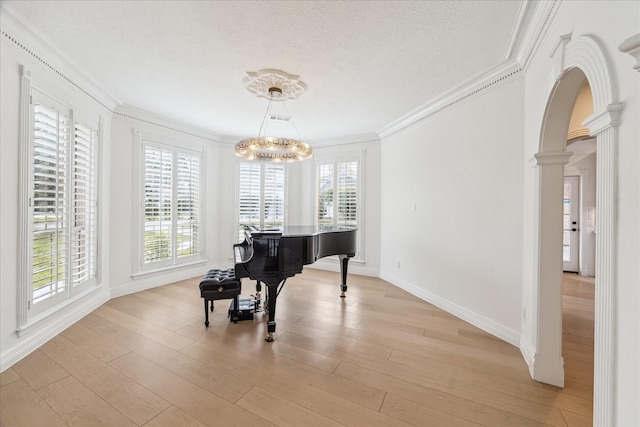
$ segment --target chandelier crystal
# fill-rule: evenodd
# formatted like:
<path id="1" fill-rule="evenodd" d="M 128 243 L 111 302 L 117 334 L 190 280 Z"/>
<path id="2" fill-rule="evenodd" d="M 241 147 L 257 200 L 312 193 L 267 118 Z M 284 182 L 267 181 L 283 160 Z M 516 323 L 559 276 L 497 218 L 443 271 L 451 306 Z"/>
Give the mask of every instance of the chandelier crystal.
<path id="1" fill-rule="evenodd" d="M 236 155 L 244 159 L 270 162 L 285 162 L 300 161 L 308 159 L 312 154 L 312 150 L 309 145 L 301 141 L 287 138 L 271 137 L 255 137 L 242 140 L 235 145 L 235 151 Z"/>
<path id="2" fill-rule="evenodd" d="M 272 101 L 284 101 L 284 99 L 281 88 L 274 86 L 268 88 L 269 102 L 258 136 L 242 140 L 235 144 L 235 154 L 239 157 L 248 160 L 266 162 L 290 162 L 306 160 L 312 156 L 312 148 L 306 143 L 298 139 L 287 138 L 285 137 L 262 136 L 262 130 L 270 115 L 270 110 Z"/>

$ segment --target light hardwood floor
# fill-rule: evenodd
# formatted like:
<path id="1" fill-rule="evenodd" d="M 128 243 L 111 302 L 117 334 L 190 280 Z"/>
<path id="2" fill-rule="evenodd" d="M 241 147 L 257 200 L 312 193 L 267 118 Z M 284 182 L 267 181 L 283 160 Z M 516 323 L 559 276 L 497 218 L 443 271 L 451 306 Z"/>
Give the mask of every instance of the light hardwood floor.
<path id="1" fill-rule="evenodd" d="M 264 342 L 266 324 L 259 313 L 254 321 L 230 323 L 227 318 L 228 301 L 218 301 L 208 329 L 204 327 L 203 303 L 199 296 L 198 277 L 115 299 L 105 304 L 0 375 L 0 423 L 1 427 L 98 426 L 348 426 L 591 426 L 593 384 L 593 280 L 565 274 L 564 352 L 567 387 L 561 389 L 532 381 L 518 349 L 379 279 L 350 275 L 347 299 L 339 299 L 338 273 L 307 269 L 288 281 L 278 299 L 276 341 Z M 254 284 L 244 279 L 243 292 L 250 293 Z"/>

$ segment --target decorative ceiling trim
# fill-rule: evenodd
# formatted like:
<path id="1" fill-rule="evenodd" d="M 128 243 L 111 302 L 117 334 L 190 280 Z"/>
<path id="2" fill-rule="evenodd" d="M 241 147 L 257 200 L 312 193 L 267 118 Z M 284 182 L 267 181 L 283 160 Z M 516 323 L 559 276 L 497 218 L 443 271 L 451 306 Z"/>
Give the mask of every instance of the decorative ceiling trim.
<path id="1" fill-rule="evenodd" d="M 413 111 L 377 132 L 382 140 L 421 121 L 426 118 L 473 96 L 511 81 L 522 73 L 522 68 L 519 63 L 513 60 L 507 60 L 477 77 L 468 81 L 459 87 L 424 105 Z"/>
<path id="2" fill-rule="evenodd" d="M 243 81 L 247 89 L 257 96 L 279 102 L 289 100 L 296 100 L 307 88 L 306 84 L 299 80 L 299 76 L 295 75 L 291 75 L 283 71 L 275 69 L 263 69 L 256 72 L 247 72 L 247 76 Z M 274 87 L 281 89 L 282 93 L 279 98 L 272 97 L 270 89 Z"/>
<path id="3" fill-rule="evenodd" d="M 176 132 L 214 142 L 220 143 L 222 139 L 219 135 L 215 134 L 210 131 L 170 119 L 148 111 L 139 109 L 129 105 L 119 105 L 113 112 L 113 119 L 130 120 L 139 124 L 144 123 Z"/>
<path id="4" fill-rule="evenodd" d="M 516 50 L 514 58 L 522 65 L 522 68 L 526 70 L 537 49 L 546 35 L 548 30 L 556 15 L 562 2 L 559 0 L 555 0 L 547 2 L 535 2 L 533 7 L 528 8 L 527 12 L 530 14 L 525 25 L 522 26 L 523 33 L 518 37 L 522 39 Z"/>
<path id="5" fill-rule="evenodd" d="M 32 57 L 50 70 L 64 80 L 109 111 L 112 111 L 112 107 L 99 99 L 90 92 L 77 83 L 55 67 L 51 63 L 44 59 L 13 36 L 2 29 L 1 33 L 7 41 L 13 43 L 16 47 Z"/>
<path id="6" fill-rule="evenodd" d="M 86 78 L 87 74 L 77 66 L 74 62 L 70 60 L 57 48 L 48 41 L 45 35 L 30 28 L 22 16 L 14 16 L 12 12 L 6 9 L 7 4 L 2 3 L 0 7 L 0 43 L 8 47 L 18 54 L 35 62 L 32 71 L 34 79 L 38 78 L 36 72 L 41 66 L 53 73 L 110 112 L 112 112 L 120 102 L 103 86 L 98 82 Z"/>

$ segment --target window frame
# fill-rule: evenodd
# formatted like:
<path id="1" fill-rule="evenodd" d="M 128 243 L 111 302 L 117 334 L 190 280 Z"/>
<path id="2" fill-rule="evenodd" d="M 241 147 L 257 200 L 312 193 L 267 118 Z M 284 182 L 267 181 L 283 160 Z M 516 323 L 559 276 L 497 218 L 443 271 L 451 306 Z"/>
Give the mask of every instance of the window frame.
<path id="1" fill-rule="evenodd" d="M 20 161 L 19 242 L 19 264 L 17 297 L 17 332 L 19 336 L 33 328 L 35 324 L 99 287 L 101 280 L 101 217 L 100 212 L 101 190 L 101 153 L 103 142 L 103 119 L 99 113 L 89 108 L 77 108 L 71 101 L 73 97 L 65 95 L 64 102 L 54 95 L 59 92 L 52 87 L 42 88 L 32 85 L 30 72 L 21 65 L 20 115 L 19 136 L 21 142 Z M 63 160 L 65 173 L 61 177 L 59 168 L 55 171 L 56 189 L 54 216 L 59 219 L 61 209 L 59 203 L 64 203 L 66 211 L 62 221 L 57 221 L 52 231 L 57 235 L 62 231 L 65 256 L 63 262 L 57 261 L 63 272 L 55 275 L 61 278 L 56 285 L 49 283 L 57 289 L 39 301 L 35 301 L 34 276 L 36 219 L 38 208 L 38 192 L 51 192 L 45 188 L 36 189 L 36 173 L 43 177 L 45 165 L 38 170 L 36 158 L 45 155 L 42 147 L 46 144 L 46 138 L 38 138 L 40 148 L 36 148 L 36 104 L 58 115 L 65 114 L 68 122 L 66 155 Z M 89 162 L 79 160 L 84 139 L 77 136 L 78 126 L 89 130 Z M 76 273 L 79 253 L 87 256 L 88 263 L 80 263 L 83 274 L 79 277 Z M 88 178 L 80 179 L 79 164 L 90 167 Z M 55 152 L 56 160 L 60 161 L 60 147 L 56 144 L 55 148 L 48 147 L 51 154 Z M 88 214 L 84 219 L 88 226 L 79 225 L 76 214 Z M 79 243 L 81 234 L 89 241 L 89 245 L 78 251 L 83 245 Z M 63 197 L 58 197 L 60 180 L 64 181 Z M 56 127 L 61 123 L 56 118 Z"/>
<path id="2" fill-rule="evenodd" d="M 204 176 L 206 168 L 206 151 L 204 145 L 200 143 L 186 141 L 182 138 L 156 134 L 152 132 L 142 132 L 138 129 L 134 129 L 134 167 L 138 185 L 133 193 L 134 197 L 133 233 L 135 245 L 133 256 L 132 276 L 134 279 L 142 276 L 192 265 L 206 261 L 206 221 L 204 221 L 204 210 L 206 206 L 206 192 Z M 169 258 L 151 262 L 145 262 L 145 183 L 146 162 L 145 151 L 146 147 L 168 151 L 172 153 L 171 168 L 171 254 Z M 199 159 L 198 184 L 198 230 L 199 236 L 197 244 L 199 250 L 191 255 L 181 257 L 177 254 L 178 216 L 178 159 L 181 153 Z"/>
<path id="3" fill-rule="evenodd" d="M 364 230 L 365 216 L 363 207 L 365 204 L 365 183 L 363 178 L 365 175 L 365 150 L 351 150 L 347 150 L 328 152 L 322 152 L 314 154 L 314 158 L 311 182 L 313 186 L 312 193 L 314 196 L 312 217 L 314 226 L 319 226 L 319 202 L 320 194 L 319 167 L 326 165 L 333 165 L 334 171 L 334 195 L 339 184 L 338 180 L 335 178 L 338 171 L 338 165 L 353 162 L 357 162 L 357 196 L 356 207 L 357 249 L 356 254 L 351 260 L 355 262 L 365 262 Z"/>

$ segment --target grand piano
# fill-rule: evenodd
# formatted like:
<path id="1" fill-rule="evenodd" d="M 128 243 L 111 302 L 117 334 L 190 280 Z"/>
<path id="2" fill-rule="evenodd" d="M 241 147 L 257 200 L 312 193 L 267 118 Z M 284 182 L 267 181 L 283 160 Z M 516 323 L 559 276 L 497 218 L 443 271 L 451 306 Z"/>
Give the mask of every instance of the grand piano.
<path id="1" fill-rule="evenodd" d="M 349 259 L 356 254 L 356 229 L 347 227 L 288 226 L 280 229 L 262 230 L 252 227 L 244 226 L 245 238 L 243 242 L 234 245 L 235 273 L 237 278 L 249 278 L 257 281 L 258 300 L 262 282 L 266 285 L 266 303 L 263 308 L 268 316 L 266 341 L 273 342 L 273 335 L 276 329 L 275 316 L 277 297 L 288 278 L 302 272 L 304 265 L 311 264 L 323 257 L 337 255 L 340 261 L 341 281 L 341 297 L 345 297 L 347 289 L 347 271 Z"/>

